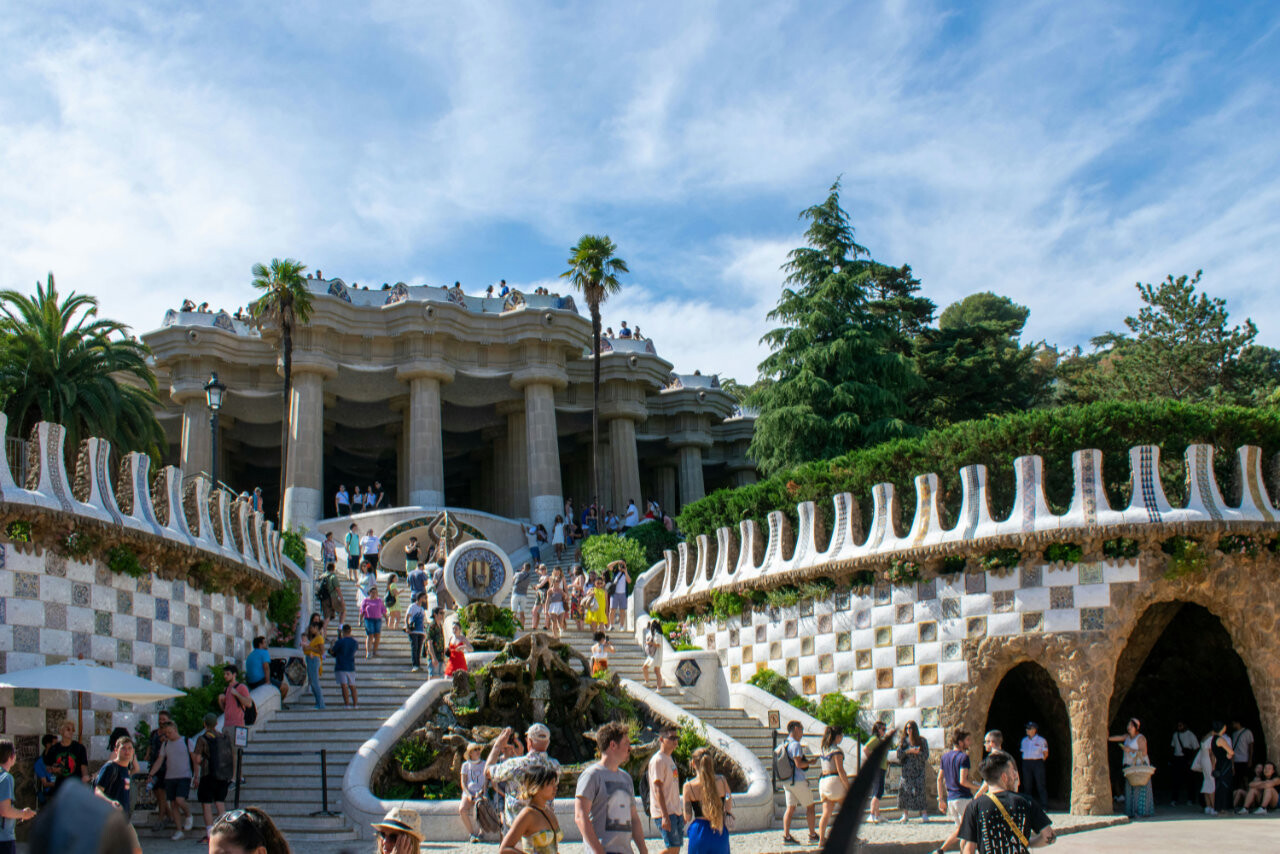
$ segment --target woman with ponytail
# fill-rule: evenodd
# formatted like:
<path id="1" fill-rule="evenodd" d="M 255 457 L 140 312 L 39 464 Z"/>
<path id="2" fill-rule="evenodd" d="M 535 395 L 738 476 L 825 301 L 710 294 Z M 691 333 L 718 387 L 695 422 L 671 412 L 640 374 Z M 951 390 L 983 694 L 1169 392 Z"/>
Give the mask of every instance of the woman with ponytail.
<path id="1" fill-rule="evenodd" d="M 695 777 L 683 786 L 683 798 L 685 819 L 688 829 L 689 854 L 729 854 L 728 803 L 731 795 L 729 785 L 723 776 L 716 774 L 714 760 L 709 750 L 700 747 L 691 758 L 691 764 Z"/>

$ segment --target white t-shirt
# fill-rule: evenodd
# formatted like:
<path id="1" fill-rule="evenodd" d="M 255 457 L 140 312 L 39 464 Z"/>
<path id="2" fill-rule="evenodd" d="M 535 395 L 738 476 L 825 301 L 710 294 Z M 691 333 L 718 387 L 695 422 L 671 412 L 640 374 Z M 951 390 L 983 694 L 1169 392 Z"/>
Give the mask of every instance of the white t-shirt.
<path id="1" fill-rule="evenodd" d="M 529 526 L 526 531 L 527 540 L 529 549 L 533 549 L 538 547 L 537 530 L 536 526 Z"/>
<path id="2" fill-rule="evenodd" d="M 373 555 L 378 553 L 380 544 L 379 538 L 372 535 L 368 535 L 362 539 L 362 546 L 364 554 L 369 555 Z"/>
<path id="3" fill-rule="evenodd" d="M 638 511 L 633 502 L 628 507 L 626 512 L 625 523 L 626 527 L 633 527 L 637 525 L 639 521 L 639 516 Z"/>

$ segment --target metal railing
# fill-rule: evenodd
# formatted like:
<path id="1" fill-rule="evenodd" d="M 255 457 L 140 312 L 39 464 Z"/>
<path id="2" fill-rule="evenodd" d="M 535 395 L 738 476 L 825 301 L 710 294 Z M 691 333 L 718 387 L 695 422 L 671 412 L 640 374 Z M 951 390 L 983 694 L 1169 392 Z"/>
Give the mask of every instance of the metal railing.
<path id="1" fill-rule="evenodd" d="M 327 749 L 307 751 L 253 751 L 249 754 L 255 757 L 294 757 L 316 755 L 320 755 L 321 802 L 321 809 L 308 814 L 313 817 L 339 817 L 341 813 L 330 810 L 328 802 Z M 243 780 L 243 760 L 247 752 L 245 748 L 237 748 L 237 759 L 236 766 L 240 775 Z M 237 781 L 235 788 L 234 808 L 239 808 L 241 795 L 242 783 Z"/>
<path id="2" fill-rule="evenodd" d="M 20 487 L 25 487 L 27 471 L 27 450 L 28 442 L 20 438 L 6 436 L 5 441 L 5 450 L 11 474 L 16 484 Z"/>

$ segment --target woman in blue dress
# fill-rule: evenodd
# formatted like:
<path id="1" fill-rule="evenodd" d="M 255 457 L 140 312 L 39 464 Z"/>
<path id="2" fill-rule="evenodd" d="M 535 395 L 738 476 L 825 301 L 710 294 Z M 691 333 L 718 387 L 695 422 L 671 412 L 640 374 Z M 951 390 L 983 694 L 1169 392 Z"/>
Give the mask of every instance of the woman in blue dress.
<path id="1" fill-rule="evenodd" d="M 708 750 L 701 748 L 691 756 L 691 765 L 696 777 L 685 783 L 683 790 L 684 819 L 687 825 L 688 854 L 729 854 L 729 818 L 730 788 L 725 778 L 715 772 L 714 760 Z"/>

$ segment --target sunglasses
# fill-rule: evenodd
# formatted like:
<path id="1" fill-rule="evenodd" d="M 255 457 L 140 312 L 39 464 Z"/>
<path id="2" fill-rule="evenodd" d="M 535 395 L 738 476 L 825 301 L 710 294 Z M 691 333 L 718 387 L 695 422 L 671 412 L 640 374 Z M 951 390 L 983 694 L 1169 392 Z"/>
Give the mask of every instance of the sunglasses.
<path id="1" fill-rule="evenodd" d="M 394 842 L 398 840 L 404 833 L 399 831 L 376 830 L 376 838 L 381 841 Z"/>

